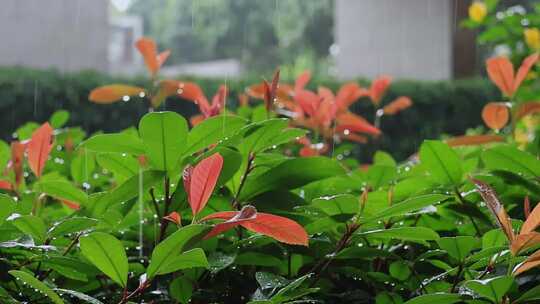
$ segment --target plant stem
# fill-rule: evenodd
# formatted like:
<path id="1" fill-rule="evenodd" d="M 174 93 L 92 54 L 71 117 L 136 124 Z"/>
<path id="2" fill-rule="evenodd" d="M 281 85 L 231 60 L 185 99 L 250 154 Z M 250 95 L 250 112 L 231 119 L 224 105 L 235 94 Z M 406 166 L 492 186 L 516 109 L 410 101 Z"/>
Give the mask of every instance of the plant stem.
<path id="1" fill-rule="evenodd" d="M 329 257 L 327 261 L 322 260 L 313 267 L 308 273 L 315 273 L 315 279 L 311 282 L 310 287 L 313 287 L 319 280 L 321 275 L 331 263 L 334 259 L 336 255 L 340 253 L 341 251 L 347 247 L 352 236 L 358 229 L 361 226 L 357 224 L 346 224 L 346 230 L 338 242 L 335 249 Z"/>
<path id="2" fill-rule="evenodd" d="M 478 226 L 474 220 L 471 215 L 467 215 L 467 216 L 471 222 L 474 227 L 477 236 L 481 238 L 482 234 Z M 459 201 L 464 205 L 468 204 L 467 203 L 467 202 L 463 197 L 460 192 L 458 188 L 454 188 L 454 192 L 456 195 Z"/>
<path id="3" fill-rule="evenodd" d="M 234 197 L 232 201 L 232 206 L 234 209 L 239 210 L 240 206 L 239 197 L 244 186 L 248 176 L 251 172 L 253 169 L 253 163 L 255 159 L 255 154 L 251 152 L 249 154 L 246 166 L 246 171 L 245 169 L 244 173 L 241 178 L 240 184 Z"/>
<path id="4" fill-rule="evenodd" d="M 459 284 L 459 279 L 463 270 L 463 262 L 461 262 L 459 266 L 458 271 L 455 278 L 450 292 L 453 293 L 455 292 L 458 282 Z"/>
<path id="5" fill-rule="evenodd" d="M 163 217 L 167 215 L 168 214 L 170 205 L 172 201 L 172 199 L 169 194 L 170 190 L 170 182 L 169 177 L 165 177 L 164 185 L 165 193 L 165 197 L 164 199 L 165 203 L 163 215 L 160 222 L 160 231 L 158 240 L 159 242 L 164 239 L 165 232 L 169 222 Z"/>

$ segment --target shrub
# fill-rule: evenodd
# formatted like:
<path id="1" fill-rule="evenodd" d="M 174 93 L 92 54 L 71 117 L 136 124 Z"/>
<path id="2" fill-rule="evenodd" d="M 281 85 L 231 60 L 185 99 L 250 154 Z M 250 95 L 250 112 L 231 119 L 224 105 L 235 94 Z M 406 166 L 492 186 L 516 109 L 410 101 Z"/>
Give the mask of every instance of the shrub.
<path id="1" fill-rule="evenodd" d="M 92 72 L 83 72 L 75 74 L 63 74 L 53 71 L 41 71 L 19 68 L 1 68 L 0 73 L 0 110 L 5 113 L 0 134 L 2 139 L 10 139 L 14 130 L 28 120 L 44 121 L 55 111 L 61 108 L 71 113 L 69 125 L 80 126 L 90 133 L 98 131 L 111 132 L 121 130 L 135 124 L 147 110 L 145 105 L 134 100 L 126 103 L 118 103 L 105 107 L 97 107 L 88 102 L 88 95 L 91 89 L 104 84 L 113 83 L 130 83 L 144 86 L 148 83 L 143 78 L 127 79 L 118 79 Z M 469 128 L 478 126 L 481 121 L 479 113 L 484 104 L 500 98 L 495 89 L 489 82 L 481 79 L 470 79 L 444 82 L 395 81 L 382 103 L 386 103 L 402 95 L 409 96 L 415 105 L 398 116 L 386 118 L 381 128 L 385 135 L 381 140 L 379 148 L 389 151 L 398 159 L 404 159 L 416 151 L 423 138 L 437 138 L 444 134 L 459 135 Z M 258 80 L 243 79 L 245 80 L 228 80 L 227 84 L 230 90 L 230 97 L 226 106 L 235 108 L 238 104 L 237 94 Z M 197 111 L 193 104 L 184 102 L 172 96 L 162 108 L 179 112 L 189 118 Z M 186 79 L 196 81 L 207 93 L 216 92 L 223 80 L 201 79 Z M 353 105 L 352 110 L 371 118 L 374 113 L 369 103 L 364 100 Z M 356 151 L 356 155 L 364 161 L 370 160 L 374 149 L 366 148 Z M 335 91 L 342 83 L 331 81 L 320 82 L 315 79 L 312 83 L 324 85 Z"/>

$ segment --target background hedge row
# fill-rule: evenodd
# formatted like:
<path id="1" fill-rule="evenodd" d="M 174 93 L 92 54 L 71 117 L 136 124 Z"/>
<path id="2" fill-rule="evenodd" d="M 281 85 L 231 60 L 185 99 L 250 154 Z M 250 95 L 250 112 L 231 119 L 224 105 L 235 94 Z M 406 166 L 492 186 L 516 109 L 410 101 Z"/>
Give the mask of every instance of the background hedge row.
<path id="1" fill-rule="evenodd" d="M 141 85 L 147 85 L 145 78 L 119 79 L 93 72 L 83 72 L 72 74 L 64 74 L 54 71 L 43 71 L 21 68 L 0 68 L 0 108 L 2 115 L 0 126 L 0 137 L 5 140 L 10 140 L 13 132 L 22 124 L 29 121 L 43 122 L 55 111 L 63 108 L 71 113 L 69 124 L 81 126 L 88 132 L 102 130 L 106 132 L 116 131 L 136 124 L 141 116 L 148 110 L 143 102 L 136 98 L 126 102 L 121 102 L 111 105 L 98 105 L 90 103 L 87 98 L 89 91 L 100 85 L 120 82 Z M 466 129 L 481 125 L 480 111 L 485 103 L 500 98 L 497 91 L 488 81 L 481 79 L 470 79 L 466 80 L 432 82 L 412 81 L 397 81 L 393 83 L 382 103 L 388 102 L 401 95 L 411 96 L 414 106 L 394 117 L 383 117 L 382 128 L 384 135 L 377 147 L 386 150 L 401 160 L 415 152 L 423 139 L 430 138 L 438 138 L 443 134 L 456 135 L 463 134 Z M 226 107 L 234 108 L 237 104 L 236 95 L 249 85 L 260 81 L 260 79 L 194 79 L 209 96 L 214 93 L 219 85 L 225 83 L 229 86 L 231 94 Z M 170 98 L 163 107 L 168 110 L 173 110 L 189 116 L 198 111 L 192 103 L 175 98 Z M 367 100 L 362 100 L 353 105 L 352 110 L 372 119 L 374 110 Z M 336 90 L 342 83 L 335 81 L 322 81 L 312 80 L 313 86 L 321 84 Z M 373 152 L 374 147 L 360 147 L 357 153 L 364 159 Z"/>

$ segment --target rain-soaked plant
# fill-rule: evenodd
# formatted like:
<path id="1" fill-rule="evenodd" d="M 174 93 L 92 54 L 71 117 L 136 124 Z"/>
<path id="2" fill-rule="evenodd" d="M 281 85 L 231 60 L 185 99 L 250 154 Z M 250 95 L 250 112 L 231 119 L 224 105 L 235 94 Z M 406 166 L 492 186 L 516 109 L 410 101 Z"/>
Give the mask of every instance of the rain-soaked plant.
<path id="1" fill-rule="evenodd" d="M 301 75 L 293 86 L 280 83 L 278 73 L 268 82 L 248 88 L 239 108 L 225 111 L 227 90 L 223 85 L 210 101 L 199 86 L 192 82 L 158 79 L 158 70 L 168 53 L 158 54 L 152 41 L 144 39 L 137 43 L 156 86 L 147 89 L 113 85 L 98 88 L 89 95 L 92 102 L 107 103 L 138 96 L 148 100 L 151 110 L 134 126 L 116 133 L 98 133 L 88 136 L 79 127 L 65 127 L 70 114 L 59 110 L 47 122 L 27 124 L 15 131 L 16 139 L 9 144 L 0 141 L 0 268 L 0 303 L 276 303 L 536 303 L 540 300 L 539 215 L 540 187 L 540 163 L 535 132 L 524 141 L 517 141 L 512 125 L 535 116 L 538 112 L 489 106 L 480 114 L 495 133 L 467 135 L 446 140 L 425 140 L 416 154 L 405 162 L 397 162 L 387 152 L 377 151 L 370 166 L 345 166 L 310 143 L 330 145 L 342 140 L 379 136 L 380 118 L 411 106 L 405 96 L 383 107 L 379 103 L 391 78 L 376 79 L 368 90 L 354 83 L 345 84 L 336 94 L 321 86 L 316 93 L 307 89 L 308 74 Z M 537 61 L 533 54 L 515 76 L 504 59 L 489 59 L 489 76 L 513 102 L 525 69 Z M 189 122 L 177 112 L 156 111 L 167 96 L 178 95 L 198 105 L 201 113 Z M 372 101 L 376 119 L 371 123 L 348 109 L 362 96 Z M 249 106 L 249 98 L 258 98 L 266 102 L 260 111 Z M 299 140 L 304 146 L 297 158 L 290 150 Z"/>

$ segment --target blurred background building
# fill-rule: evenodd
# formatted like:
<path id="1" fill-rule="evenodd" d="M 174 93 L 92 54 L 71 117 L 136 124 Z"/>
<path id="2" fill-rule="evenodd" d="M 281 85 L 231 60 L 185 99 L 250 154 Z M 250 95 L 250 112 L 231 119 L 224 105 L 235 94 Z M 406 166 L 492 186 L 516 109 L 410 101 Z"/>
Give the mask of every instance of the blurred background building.
<path id="1" fill-rule="evenodd" d="M 305 69 L 311 69 L 315 74 L 335 76 L 344 79 L 390 74 L 398 78 L 437 80 L 454 78 L 474 74 L 477 60 L 473 32 L 460 28 L 459 23 L 466 15 L 471 0 L 219 0 L 3 0 L 0 12 L 0 66 L 16 65 L 39 68 L 54 68 L 66 72 L 91 69 L 117 74 L 132 74 L 142 71 L 142 60 L 133 47 L 134 41 L 144 34 L 156 39 L 161 49 L 169 48 L 173 52 L 162 72 L 172 76 L 188 74 L 198 76 L 221 77 L 236 77 L 249 72 L 254 74 L 269 73 L 280 65 L 283 75 L 294 75 Z"/>

